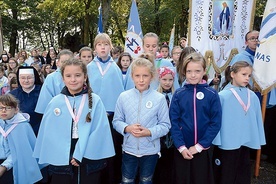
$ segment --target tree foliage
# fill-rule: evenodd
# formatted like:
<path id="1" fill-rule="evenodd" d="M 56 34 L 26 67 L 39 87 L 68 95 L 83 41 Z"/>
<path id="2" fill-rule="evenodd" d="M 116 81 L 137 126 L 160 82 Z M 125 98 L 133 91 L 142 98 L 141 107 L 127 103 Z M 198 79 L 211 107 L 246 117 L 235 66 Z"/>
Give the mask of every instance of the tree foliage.
<path id="1" fill-rule="evenodd" d="M 29 49 L 33 47 L 39 47 L 45 49 L 51 46 L 62 46 L 77 51 L 80 44 L 93 45 L 93 40 L 96 35 L 98 18 L 98 7 L 102 4 L 103 23 L 104 29 L 111 37 L 114 45 L 123 45 L 125 40 L 131 4 L 132 0 L 101 0 L 97 1 L 89 0 L 2 0 L 0 3 L 0 11 L 2 18 L 4 39 L 6 47 L 9 46 L 9 49 L 12 54 L 19 49 Z M 175 42 L 182 36 L 187 36 L 189 12 L 189 0 L 136 0 L 140 17 L 143 34 L 150 32 L 154 32 L 158 34 L 161 42 L 169 41 L 170 31 L 175 23 Z M 257 29 L 260 24 L 265 5 L 267 0 L 256 0 L 256 16 L 253 28 Z"/>

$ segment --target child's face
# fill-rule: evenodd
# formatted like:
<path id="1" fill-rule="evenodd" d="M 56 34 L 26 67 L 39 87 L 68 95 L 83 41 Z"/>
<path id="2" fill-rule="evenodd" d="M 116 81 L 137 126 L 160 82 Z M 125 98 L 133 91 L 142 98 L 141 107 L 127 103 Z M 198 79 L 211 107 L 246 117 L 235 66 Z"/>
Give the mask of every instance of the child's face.
<path id="1" fill-rule="evenodd" d="M 56 57 L 56 55 L 54 51 L 51 51 L 50 54 L 49 54 L 51 59 L 55 59 Z"/>
<path id="2" fill-rule="evenodd" d="M 62 54 L 58 60 L 57 58 L 56 65 L 59 67 L 63 66 L 62 65 L 65 61 L 70 59 L 72 57 L 70 55 L 64 54 L 63 55 Z M 53 66 L 54 62 L 54 60 L 51 61 L 51 66 Z"/>
<path id="3" fill-rule="evenodd" d="M 159 79 L 161 87 L 165 90 L 167 90 L 171 89 L 173 85 L 174 79 L 172 75 L 173 74 L 167 74 L 165 75 L 161 78 Z"/>
<path id="4" fill-rule="evenodd" d="M 190 62 L 187 64 L 186 73 L 187 74 L 185 74 L 187 82 L 191 84 L 195 84 L 194 85 L 199 83 L 203 80 L 202 79 L 206 72 L 203 67 L 201 62 Z"/>
<path id="5" fill-rule="evenodd" d="M 3 120 L 8 120 L 12 118 L 18 111 L 18 108 L 15 108 L 10 106 L 6 106 L 1 103 L 0 104 L 0 118 Z"/>
<path id="6" fill-rule="evenodd" d="M 121 64 L 123 69 L 128 69 L 128 68 L 130 65 L 130 60 L 129 56 L 123 56 L 121 60 Z"/>
<path id="7" fill-rule="evenodd" d="M 106 42 L 101 41 L 97 43 L 95 49 L 96 52 L 98 57 L 99 57 L 104 60 L 106 60 L 108 57 L 110 53 L 111 47 L 111 46 Z"/>
<path id="8" fill-rule="evenodd" d="M 9 66 L 12 70 L 13 69 L 16 67 L 16 61 L 12 60 L 9 60 Z"/>
<path id="9" fill-rule="evenodd" d="M 242 69 L 241 67 L 237 73 L 231 72 L 232 82 L 233 85 L 239 87 L 246 87 L 249 83 L 251 76 L 252 72 L 252 68 L 250 67 L 242 67 Z"/>
<path id="10" fill-rule="evenodd" d="M 112 53 L 112 57 L 115 61 L 116 58 L 117 60 L 118 58 L 120 54 L 121 53 Z"/>
<path id="11" fill-rule="evenodd" d="M 185 41 L 184 39 L 180 41 L 180 44 L 182 48 L 185 48 L 186 46 L 186 39 Z"/>
<path id="12" fill-rule="evenodd" d="M 82 68 L 79 66 L 71 65 L 69 65 L 65 67 L 63 75 L 63 80 L 65 84 L 68 89 L 68 90 L 72 95 L 81 92 L 83 88 L 83 86 L 87 78 L 84 74 Z"/>
<path id="13" fill-rule="evenodd" d="M 153 77 L 151 73 L 149 68 L 145 66 L 135 66 L 132 73 L 132 78 L 134 82 L 135 86 L 139 92 L 142 92 L 148 89 L 151 81 Z"/>
<path id="14" fill-rule="evenodd" d="M 180 48 L 177 48 L 173 50 L 172 54 L 172 58 L 175 63 L 178 64 L 178 62 L 180 55 L 182 51 Z"/>
<path id="15" fill-rule="evenodd" d="M 45 67 L 45 71 L 49 74 L 51 71 L 51 67 L 52 66 L 48 65 Z"/>
<path id="16" fill-rule="evenodd" d="M 85 51 L 87 50 L 83 51 L 82 51 L 80 56 L 80 60 L 86 64 L 86 65 L 90 63 L 92 60 L 92 52 L 90 51 Z"/>
<path id="17" fill-rule="evenodd" d="M 163 48 L 160 50 L 160 54 L 161 53 L 163 58 L 167 58 L 169 54 L 169 49 L 167 48 Z"/>
<path id="18" fill-rule="evenodd" d="M 14 89 L 18 88 L 18 84 L 17 83 L 15 84 L 11 84 L 11 87 L 9 88 Z"/>
<path id="19" fill-rule="evenodd" d="M 18 59 L 20 63 L 24 63 L 24 57 L 19 57 L 19 59 Z"/>
<path id="20" fill-rule="evenodd" d="M 155 56 L 157 52 L 158 48 L 158 39 L 154 37 L 146 37 L 145 39 L 144 37 L 144 41 L 143 48 L 145 53 L 150 53 L 154 55 L 152 56 Z"/>

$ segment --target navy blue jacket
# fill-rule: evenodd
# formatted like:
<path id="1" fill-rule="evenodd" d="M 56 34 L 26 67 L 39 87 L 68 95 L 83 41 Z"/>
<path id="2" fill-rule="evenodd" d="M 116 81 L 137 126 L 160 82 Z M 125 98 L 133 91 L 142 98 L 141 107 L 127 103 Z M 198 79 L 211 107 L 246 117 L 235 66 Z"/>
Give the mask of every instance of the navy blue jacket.
<path id="1" fill-rule="evenodd" d="M 42 117 L 42 114 L 37 113 L 34 111 L 36 106 L 40 91 L 41 87 L 40 85 L 35 85 L 35 88 L 29 93 L 24 92 L 21 86 L 19 85 L 20 86 L 9 93 L 16 97 L 19 101 L 19 107 L 20 111 L 24 113 L 28 113 L 30 116 L 30 123 L 34 131 L 35 135 L 37 135 Z"/>
<path id="2" fill-rule="evenodd" d="M 221 126 L 221 120 L 222 114 L 220 100 L 218 94 L 214 89 L 209 87 L 208 84 L 199 84 L 195 85 L 189 84 L 185 84 L 184 86 L 176 90 L 174 94 L 171 102 L 170 109 L 169 113 L 172 127 L 170 131 L 176 148 L 178 148 L 185 145 L 188 149 L 196 144 L 202 145 L 203 149 L 208 149 L 212 143 L 213 140 L 219 131 Z"/>

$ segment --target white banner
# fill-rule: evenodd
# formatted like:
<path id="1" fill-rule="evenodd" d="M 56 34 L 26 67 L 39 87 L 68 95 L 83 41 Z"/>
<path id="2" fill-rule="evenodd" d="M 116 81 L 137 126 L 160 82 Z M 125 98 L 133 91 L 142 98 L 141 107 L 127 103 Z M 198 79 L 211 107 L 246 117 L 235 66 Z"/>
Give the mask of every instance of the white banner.
<path id="1" fill-rule="evenodd" d="M 275 50 L 276 44 L 276 1 L 274 0 L 268 0 L 266 6 L 262 22 L 259 38 L 261 44 L 257 47 L 254 62 L 253 68 L 254 68 L 253 76 L 258 85 L 261 89 L 263 91 L 267 90 L 268 92 L 272 86 L 276 83 L 276 54 Z"/>
<path id="2" fill-rule="evenodd" d="M 132 4 L 131 7 L 129 20 L 128 25 L 127 33 L 125 41 L 125 46 L 124 51 L 130 53 L 130 54 L 133 58 L 137 58 L 139 55 L 143 53 L 142 40 L 143 36 L 140 22 L 139 15 L 137 7 L 136 2 L 135 0 L 132 0 Z"/>
<path id="3" fill-rule="evenodd" d="M 252 29 L 255 5 L 255 0 L 226 0 L 190 0 L 190 8 L 189 45 L 193 47 L 197 50 L 204 55 L 207 50 L 213 51 L 214 60 L 212 64 L 217 66 L 213 68 L 217 68 L 222 71 L 226 67 L 230 52 L 234 47 L 240 51 L 245 50 L 245 34 Z"/>

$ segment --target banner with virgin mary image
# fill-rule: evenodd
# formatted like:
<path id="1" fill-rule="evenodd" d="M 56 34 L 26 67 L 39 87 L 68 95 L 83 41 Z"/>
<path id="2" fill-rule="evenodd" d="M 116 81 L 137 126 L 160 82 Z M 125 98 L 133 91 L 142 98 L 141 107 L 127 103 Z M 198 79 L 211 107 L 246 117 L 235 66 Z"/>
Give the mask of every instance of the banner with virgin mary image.
<path id="1" fill-rule="evenodd" d="M 228 65 L 233 55 L 245 49 L 245 36 L 248 31 L 252 30 L 255 11 L 255 0 L 190 0 L 189 27 L 189 45 L 193 47 L 203 55 L 207 56 L 210 60 L 206 62 L 209 66 L 207 72 L 210 78 L 213 72 L 221 73 Z"/>

